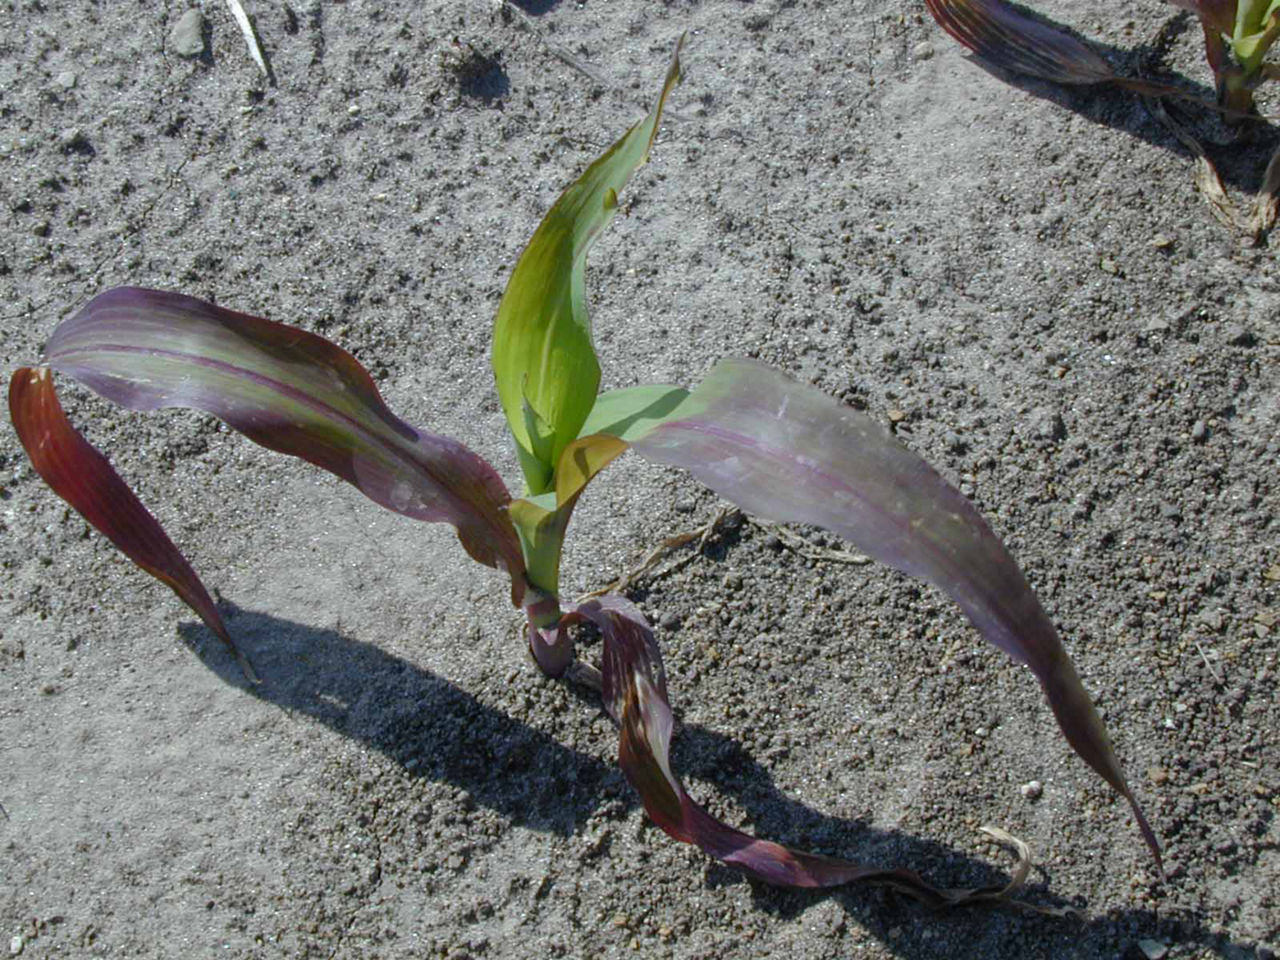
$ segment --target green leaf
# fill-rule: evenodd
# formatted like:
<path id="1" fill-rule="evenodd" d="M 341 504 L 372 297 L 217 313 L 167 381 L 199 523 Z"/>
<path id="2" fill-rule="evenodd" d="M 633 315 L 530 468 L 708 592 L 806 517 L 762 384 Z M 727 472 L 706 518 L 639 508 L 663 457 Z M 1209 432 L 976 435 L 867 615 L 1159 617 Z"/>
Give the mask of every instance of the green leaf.
<path id="1" fill-rule="evenodd" d="M 626 449 L 630 441 L 642 435 L 669 416 L 688 396 L 688 391 L 678 387 L 663 385 L 648 385 L 602 393 L 582 429 L 581 436 L 565 449 L 558 460 L 555 476 L 555 490 L 558 503 L 565 504 L 578 495 L 590 480 Z"/>
<path id="2" fill-rule="evenodd" d="M 655 422 L 665 418 L 690 394 L 686 389 L 670 385 L 654 384 L 627 388 L 605 392 L 599 396 L 580 432 L 580 436 L 603 433 L 628 441 L 643 433 Z"/>
<path id="3" fill-rule="evenodd" d="M 585 262 L 590 246 L 617 211 L 617 195 L 637 167 L 646 160 L 657 131 L 666 98 L 680 78 L 680 39 L 657 104 L 648 116 L 634 126 L 565 191 L 541 223 L 513 271 L 496 316 L 491 359 L 497 387 L 530 493 L 539 494 L 551 489 L 553 469 L 563 450 L 575 439 L 594 404 L 600 377 L 584 296 Z M 550 429 L 549 444 L 545 444 L 530 425 L 542 422 Z"/>

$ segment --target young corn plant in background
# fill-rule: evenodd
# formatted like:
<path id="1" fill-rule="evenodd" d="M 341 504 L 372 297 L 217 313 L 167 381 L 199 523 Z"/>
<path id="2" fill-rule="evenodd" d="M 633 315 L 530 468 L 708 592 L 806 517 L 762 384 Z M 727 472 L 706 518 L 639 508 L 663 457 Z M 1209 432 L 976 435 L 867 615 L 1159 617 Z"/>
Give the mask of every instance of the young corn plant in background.
<path id="1" fill-rule="evenodd" d="M 567 189 L 541 223 L 511 275 L 494 324 L 492 359 L 497 388 L 524 475 L 524 492 L 514 499 L 493 467 L 458 442 L 412 427 L 388 410 L 368 373 L 350 354 L 315 334 L 174 293 L 122 287 L 98 295 L 53 331 L 43 366 L 18 369 L 10 381 L 10 417 L 35 468 L 52 488 L 144 570 L 170 586 L 236 655 L 249 679 L 259 682 L 247 655 L 239 651 L 202 583 L 156 521 L 103 457 L 69 424 L 56 397 L 51 371 L 71 376 L 105 397 L 135 411 L 183 405 L 211 413 L 262 446 L 306 460 L 344 479 L 385 508 L 418 520 L 450 522 L 469 556 L 510 576 L 512 602 L 525 611 L 531 655 L 546 675 L 595 677 L 607 711 L 620 728 L 619 761 L 649 815 L 665 832 L 758 879 L 785 887 L 825 887 L 863 879 L 887 884 L 935 906 L 1006 898 L 1027 873 L 1026 847 L 1012 884 L 975 890 L 940 890 L 913 872 L 791 850 L 719 823 L 691 798 L 670 765 L 673 724 L 662 660 L 652 629 L 636 606 L 617 594 L 572 604 L 559 594 L 561 549 L 574 507 L 590 480 L 628 448 L 653 462 L 681 467 L 743 509 L 776 521 L 820 525 L 848 539 L 870 556 L 939 587 L 952 597 L 985 638 L 1033 671 L 1071 748 L 1126 798 L 1157 863 L 1159 844 L 1128 787 L 1107 733 L 1050 621 L 1013 559 L 967 499 L 874 420 L 767 366 L 744 360 L 723 360 L 693 389 L 656 384 L 599 392 L 600 373 L 584 299 L 585 254 L 617 210 L 618 195 L 653 144 L 667 97 L 680 78 L 678 50 L 656 106 Z M 575 661 L 574 627 L 590 623 L 603 637 L 599 672 Z"/>
<path id="2" fill-rule="evenodd" d="M 1195 136 L 1167 115 L 1157 98 L 1169 97 L 1200 102 L 1178 87 L 1121 75 L 1099 52 L 1046 19 L 1033 16 L 1002 0 L 924 0 L 930 14 L 951 36 L 983 59 L 1005 70 L 1061 84 L 1089 86 L 1110 83 L 1156 99 L 1153 112 L 1197 158 L 1196 181 L 1215 215 L 1232 228 L 1258 240 L 1274 225 L 1280 203 L 1280 149 L 1271 157 L 1251 216 L 1237 214 L 1213 165 Z M 1206 59 L 1214 75 L 1218 110 L 1243 133 L 1250 131 L 1243 125 L 1259 121 L 1253 93 L 1264 80 L 1280 78 L 1280 66 L 1263 59 L 1280 34 L 1280 0 L 1167 0 L 1171 4 L 1194 12 L 1202 24 Z"/>
<path id="3" fill-rule="evenodd" d="M 1190 10 L 1200 18 L 1204 36 L 1206 59 L 1214 75 L 1219 102 L 1235 114 L 1249 115 L 1256 113 L 1252 92 L 1263 80 L 1280 78 L 1280 66 L 1264 62 L 1265 55 L 1280 35 L 1280 0 L 1168 0 L 1175 5 Z"/>

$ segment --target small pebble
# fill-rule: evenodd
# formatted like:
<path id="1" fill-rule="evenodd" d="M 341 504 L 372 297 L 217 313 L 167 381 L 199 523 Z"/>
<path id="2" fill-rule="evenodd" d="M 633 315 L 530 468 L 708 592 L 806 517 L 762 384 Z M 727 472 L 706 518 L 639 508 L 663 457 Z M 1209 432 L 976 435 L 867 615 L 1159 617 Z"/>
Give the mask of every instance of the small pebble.
<path id="1" fill-rule="evenodd" d="M 1239 324 L 1233 323 L 1223 325 L 1222 334 L 1228 343 L 1235 346 L 1250 347 L 1257 343 L 1257 339 L 1252 331 Z"/>
<path id="2" fill-rule="evenodd" d="M 694 500 L 690 498 L 682 498 L 675 501 L 674 508 L 676 512 L 686 514 L 693 513 L 696 508 L 696 504 Z"/>
<path id="3" fill-rule="evenodd" d="M 1193 425 L 1191 431 L 1191 439 L 1197 443 L 1202 443 L 1206 440 L 1208 433 L 1208 429 L 1204 420 L 1197 420 Z"/>
<path id="4" fill-rule="evenodd" d="M 77 127 L 72 127 L 64 130 L 59 134 L 59 144 L 64 152 L 84 152 L 92 149 L 91 145 L 83 130 Z"/>
<path id="5" fill-rule="evenodd" d="M 1120 268 L 1116 261 L 1110 258 L 1103 258 L 1100 262 L 1100 268 L 1105 272 L 1114 276 L 1118 276 L 1120 272 Z"/>
<path id="6" fill-rule="evenodd" d="M 192 8 L 181 16 L 169 35 L 169 49 L 178 56 L 186 58 L 200 57 L 205 51 L 204 31 L 205 21 L 200 9 Z"/>
<path id="7" fill-rule="evenodd" d="M 1065 439 L 1067 435 L 1066 427 L 1061 415 L 1054 411 L 1046 408 L 1040 408 L 1033 412 L 1033 428 L 1037 436 L 1054 441 L 1059 441 Z"/>
<path id="8" fill-rule="evenodd" d="M 1138 946 L 1145 957 L 1149 960 L 1162 960 L 1168 954 L 1168 947 L 1164 944 L 1158 941 L 1147 939 L 1143 939 L 1138 942 Z"/>
<path id="9" fill-rule="evenodd" d="M 72 71 L 62 71 L 55 78 L 55 83 L 62 89 L 68 91 L 76 87 L 78 80 L 77 74 Z"/>
<path id="10" fill-rule="evenodd" d="M 1161 250 L 1165 250 L 1174 247 L 1174 240 L 1166 235 L 1161 233 L 1157 233 L 1151 238 L 1150 242 L 1151 246 Z"/>
<path id="11" fill-rule="evenodd" d="M 1043 785 L 1038 781 L 1034 780 L 1024 784 L 1020 788 L 1020 792 L 1025 799 L 1032 801 L 1039 799 L 1043 793 Z"/>
<path id="12" fill-rule="evenodd" d="M 894 409 L 888 410 L 887 415 L 890 422 L 896 424 L 902 422 L 907 418 L 907 414 L 900 409 Z"/>
<path id="13" fill-rule="evenodd" d="M 935 52 L 932 44 L 928 41 L 922 41 L 913 48 L 913 58 L 918 61 L 924 61 L 932 58 Z"/>
<path id="14" fill-rule="evenodd" d="M 1215 631 L 1221 631 L 1223 624 L 1223 614 L 1218 610 L 1206 610 L 1200 612 L 1197 617 L 1197 620 L 1206 627 Z"/>
<path id="15" fill-rule="evenodd" d="M 9 948 L 11 956 L 17 956 L 22 953 L 25 946 L 25 938 L 21 934 L 12 936 Z"/>

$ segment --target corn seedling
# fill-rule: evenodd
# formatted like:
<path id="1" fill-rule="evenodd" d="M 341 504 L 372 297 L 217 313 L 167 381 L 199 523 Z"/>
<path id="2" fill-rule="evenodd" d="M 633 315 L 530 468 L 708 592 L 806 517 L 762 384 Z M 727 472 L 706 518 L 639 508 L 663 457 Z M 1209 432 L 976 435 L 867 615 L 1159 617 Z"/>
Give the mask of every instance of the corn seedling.
<path id="1" fill-rule="evenodd" d="M 68 423 L 54 390 L 54 370 L 133 411 L 185 406 L 210 413 L 263 447 L 301 458 L 347 481 L 380 506 L 416 520 L 450 523 L 470 557 L 509 576 L 512 602 L 524 612 L 530 651 L 544 673 L 559 678 L 575 667 L 598 681 L 605 708 L 620 728 L 619 762 L 652 820 L 673 837 L 768 883 L 805 889 L 873 879 L 935 905 L 1001 899 L 1010 889 L 939 890 L 910 870 L 869 866 L 758 840 L 713 818 L 686 792 L 668 757 L 673 724 L 662 660 L 652 629 L 636 606 L 617 594 L 571 604 L 559 592 L 561 549 L 575 505 L 592 479 L 625 451 L 687 470 L 722 497 L 772 522 L 816 524 L 840 535 L 871 557 L 933 584 L 953 598 L 984 638 L 1033 671 L 1070 746 L 1129 802 L 1143 836 L 1158 861 L 1158 844 L 1129 788 L 1101 721 L 1049 619 L 1008 551 L 966 498 L 873 419 L 760 363 L 723 359 L 698 386 L 652 385 L 598 392 L 601 376 L 584 299 L 586 252 L 617 211 L 618 194 L 651 150 L 667 97 L 680 78 L 678 50 L 655 108 L 588 168 L 548 212 L 515 267 L 496 315 L 491 356 L 498 392 L 523 473 L 524 493 L 514 498 L 493 467 L 457 441 L 409 426 L 387 408 L 367 371 L 349 353 L 312 333 L 174 293 L 125 287 L 102 292 L 56 328 L 47 344 L 44 366 L 19 368 L 12 376 L 9 397 L 12 422 L 36 470 L 51 487 L 140 567 L 169 586 L 237 656 L 247 676 L 257 679 L 197 575 L 157 522 L 104 458 Z M 573 628 L 589 622 L 603 637 L 599 672 L 577 665 Z"/>
<path id="2" fill-rule="evenodd" d="M 1196 158 L 1196 182 L 1216 216 L 1229 226 L 1257 241 L 1275 224 L 1280 194 L 1280 149 L 1271 157 L 1251 215 L 1240 216 L 1228 198 L 1217 172 L 1197 138 L 1168 115 L 1159 99 L 1168 97 L 1204 103 L 1176 86 L 1121 75 L 1097 50 L 1062 28 L 1002 0 L 924 0 L 933 18 L 955 39 L 989 63 L 1008 71 L 1061 84 L 1085 86 L 1108 84 L 1126 88 L 1150 98 L 1156 116 Z M 1196 14 L 1202 26 L 1206 58 L 1214 77 L 1217 98 L 1216 109 L 1236 125 L 1259 121 L 1253 93 L 1264 80 L 1280 78 L 1280 66 L 1263 59 L 1280 34 L 1280 0 L 1167 0 Z"/>

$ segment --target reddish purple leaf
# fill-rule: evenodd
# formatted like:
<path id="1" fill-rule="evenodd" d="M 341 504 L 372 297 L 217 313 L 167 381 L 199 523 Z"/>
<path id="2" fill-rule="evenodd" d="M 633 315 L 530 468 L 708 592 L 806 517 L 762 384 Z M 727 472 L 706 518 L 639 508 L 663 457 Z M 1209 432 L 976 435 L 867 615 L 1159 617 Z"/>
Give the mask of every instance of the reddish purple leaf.
<path id="1" fill-rule="evenodd" d="M 518 540 L 507 514 L 510 495 L 491 465 L 454 440 L 416 430 L 390 413 L 367 371 L 346 352 L 315 334 L 173 293 L 119 287 L 99 295 L 56 329 L 47 346 L 47 366 L 76 378 L 110 400 L 137 411 L 182 406 L 210 412 L 264 447 L 299 457 L 336 474 L 382 506 L 418 520 L 452 522 L 467 553 L 480 562 L 506 570 L 512 578 L 512 599 L 519 606 L 525 587 L 524 565 Z M 58 428 L 60 449 L 70 452 L 50 485 L 144 569 L 166 581 L 221 635 L 225 635 L 198 581 L 159 528 L 139 533 L 129 519 L 146 512 L 106 463 L 61 419 L 47 412 L 57 406 L 47 371 L 25 375 L 32 388 L 15 381 L 19 404 L 10 412 L 33 462 Z M 73 475 L 77 460 L 93 467 L 89 472 L 111 488 L 96 499 Z M 143 542 L 158 544 L 157 534 L 168 547 L 138 556 Z M 113 509 L 126 511 L 118 522 L 110 517 Z M 40 384 L 38 403 L 27 394 Z"/>
<path id="2" fill-rule="evenodd" d="M 679 405 L 657 417 L 630 421 L 622 435 L 646 459 L 687 469 L 704 484 L 745 510 L 776 521 L 815 524 L 843 536 L 872 558 L 935 584 L 955 600 L 984 637 L 1019 662 L 1029 666 L 1038 679 L 1070 746 L 1128 800 L 1144 838 L 1159 863 L 1159 845 L 1126 781 L 1106 731 L 1051 622 L 1012 557 L 969 501 L 874 420 L 764 365 L 748 360 L 721 361 Z"/>
<path id="3" fill-rule="evenodd" d="M 1237 14 L 1237 0 L 1168 0 L 1172 4 L 1196 13 L 1205 25 L 1222 35 L 1231 36 L 1233 32 Z"/>
<path id="4" fill-rule="evenodd" d="M 394 416 L 383 401 L 370 375 L 350 354 L 321 337 L 293 327 L 229 310 L 184 295 L 136 288 L 116 288 L 100 295 L 56 329 L 47 346 L 47 365 L 80 380 L 108 399 L 137 411 L 179 406 L 210 412 L 264 447 L 304 459 L 343 478 L 381 506 L 423 521 L 447 521 L 457 526 L 462 544 L 476 561 L 507 570 L 519 592 L 523 565 L 517 539 L 505 511 L 511 497 L 501 479 L 489 464 L 455 440 L 419 431 Z"/>
<path id="5" fill-rule="evenodd" d="M 69 423 L 58 400 L 49 369 L 21 368 L 12 375 L 9 391 L 10 414 L 18 435 L 38 474 L 61 497 L 142 569 L 171 588 L 235 654 L 247 678 L 257 683 L 255 672 L 243 654 L 237 649 L 207 591 L 186 560 L 158 523 L 100 452 L 87 442 Z"/>
<path id="6" fill-rule="evenodd" d="M 627 777 L 638 792 L 651 819 L 674 839 L 698 846 L 709 855 L 765 883 L 794 888 L 832 887 L 859 880 L 889 885 L 933 907 L 1006 899 L 1018 883 L 968 890 L 940 889 L 928 883 L 912 870 L 860 864 L 834 857 L 796 851 L 772 842 L 756 839 L 715 819 L 690 797 L 670 767 L 670 742 L 673 728 L 662 661 L 650 628 L 640 611 L 622 597 L 610 595 L 582 604 L 569 614 L 568 621 L 584 619 L 597 626 L 603 637 L 602 692 L 605 709 L 620 726 L 619 761 Z"/>
<path id="7" fill-rule="evenodd" d="M 1087 85 L 1114 81 L 1118 79 L 1110 64 L 1098 53 L 1066 31 L 1024 13 L 1002 0 L 926 0 L 926 5 L 936 21 L 960 43 L 990 63 L 1013 72 L 1066 84 Z"/>

